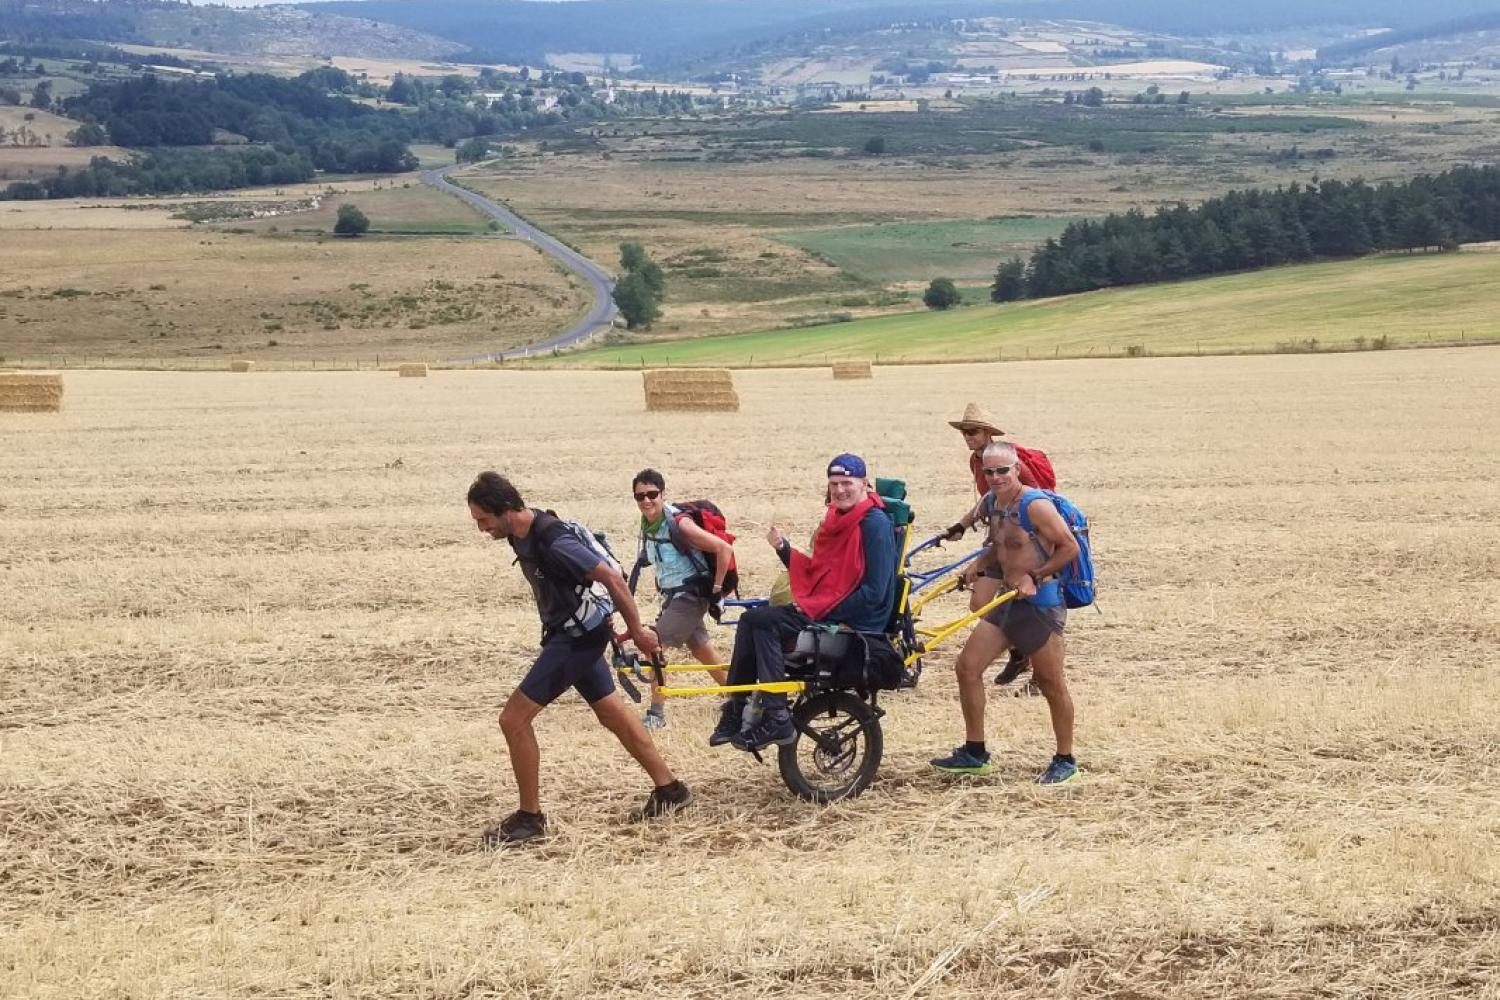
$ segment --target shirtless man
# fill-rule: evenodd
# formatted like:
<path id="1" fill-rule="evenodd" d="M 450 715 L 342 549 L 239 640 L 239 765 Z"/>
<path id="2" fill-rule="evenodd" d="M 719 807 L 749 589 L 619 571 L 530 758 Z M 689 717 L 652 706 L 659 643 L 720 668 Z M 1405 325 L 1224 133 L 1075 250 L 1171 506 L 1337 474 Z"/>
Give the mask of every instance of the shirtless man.
<path id="1" fill-rule="evenodd" d="M 955 664 L 966 741 L 949 755 L 932 760 L 933 766 L 946 773 L 989 774 L 993 768 L 985 745 L 983 672 L 1003 653 L 1014 648 L 1030 658 L 1033 680 L 1047 701 L 1056 742 L 1056 754 L 1038 781 L 1046 786 L 1072 782 L 1079 773 L 1073 754 L 1074 707 L 1064 679 L 1064 630 L 1066 611 L 1055 574 L 1079 555 L 1078 543 L 1056 507 L 1043 495 L 1022 486 L 1016 450 L 1006 442 L 994 441 L 982 450 L 982 471 L 990 487 L 981 508 L 989 527 L 989 548 L 963 571 L 969 583 L 992 568 L 998 571 L 1005 590 L 1015 590 L 1018 597 L 988 612 L 974 628 Z M 1033 529 L 1029 534 L 1020 524 L 1023 504 Z"/>

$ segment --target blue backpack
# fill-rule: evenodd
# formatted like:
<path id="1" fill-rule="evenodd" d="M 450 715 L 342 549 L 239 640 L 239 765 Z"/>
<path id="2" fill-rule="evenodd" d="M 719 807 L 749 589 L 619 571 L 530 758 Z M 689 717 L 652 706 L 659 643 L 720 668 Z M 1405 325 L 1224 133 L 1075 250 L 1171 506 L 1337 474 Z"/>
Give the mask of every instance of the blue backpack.
<path id="1" fill-rule="evenodd" d="M 1077 558 L 1059 571 L 1056 576 L 1066 608 L 1077 608 L 1092 605 L 1095 599 L 1095 572 L 1092 559 L 1087 516 L 1067 498 L 1050 490 L 1028 489 L 1021 496 L 1019 506 L 1019 524 L 1028 534 L 1045 559 L 1048 555 L 1043 549 L 1028 513 L 1029 504 L 1042 497 L 1052 502 L 1071 531 L 1080 548 Z"/>

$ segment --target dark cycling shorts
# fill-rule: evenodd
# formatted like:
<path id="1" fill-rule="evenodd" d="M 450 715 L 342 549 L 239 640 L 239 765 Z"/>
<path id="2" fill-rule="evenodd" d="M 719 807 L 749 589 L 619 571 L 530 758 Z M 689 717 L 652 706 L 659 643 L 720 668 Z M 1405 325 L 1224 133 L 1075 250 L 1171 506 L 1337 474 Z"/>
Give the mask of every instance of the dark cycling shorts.
<path id="1" fill-rule="evenodd" d="M 539 705 L 548 705 L 572 686 L 590 706 L 615 691 L 614 677 L 603 655 L 610 637 L 609 626 L 605 624 L 580 637 L 559 634 L 544 642 L 539 656 L 517 688 L 521 693 Z"/>
<path id="2" fill-rule="evenodd" d="M 1041 649 L 1053 636 L 1063 634 L 1066 618 L 1066 608 L 1062 605 L 1051 607 L 1039 607 L 1025 600 L 1011 600 L 993 609 L 983 616 L 983 620 L 997 627 L 1003 632 L 1011 647 L 1028 657 Z"/>

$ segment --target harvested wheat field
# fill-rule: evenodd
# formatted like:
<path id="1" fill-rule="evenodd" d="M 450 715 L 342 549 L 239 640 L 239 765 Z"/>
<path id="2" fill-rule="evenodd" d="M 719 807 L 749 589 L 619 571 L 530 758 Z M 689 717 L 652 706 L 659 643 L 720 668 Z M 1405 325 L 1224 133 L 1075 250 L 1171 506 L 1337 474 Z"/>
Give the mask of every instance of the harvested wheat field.
<path id="1" fill-rule="evenodd" d="M 739 413 L 643 414 L 637 372 L 450 372 L 414 394 L 387 373 L 70 373 L 66 413 L 0 416 L 0 663 L 0 996 L 32 997 L 904 997 L 1500 997 L 1500 534 L 1499 351 L 1446 351 L 882 369 L 877 391 L 832 382 L 826 370 L 738 372 Z M 990 779 L 940 781 L 926 763 L 961 737 L 949 647 L 932 657 L 920 688 L 886 698 L 886 762 L 864 797 L 822 809 L 791 798 L 770 767 L 704 742 L 717 708 L 711 699 L 674 702 L 661 747 L 698 796 L 691 811 L 652 826 L 625 822 L 648 782 L 571 693 L 540 717 L 544 802 L 555 833 L 543 847 L 502 855 L 478 850 L 477 831 L 514 807 L 514 787 L 493 717 L 534 653 L 537 624 L 508 548 L 474 531 L 462 495 L 480 468 L 509 471 L 531 499 L 608 531 L 623 554 L 634 546 L 630 476 L 648 463 L 663 470 L 675 497 L 711 496 L 726 508 L 750 589 L 769 587 L 775 559 L 760 537 L 773 519 L 803 539 L 819 514 L 824 463 L 837 451 L 863 452 L 876 474 L 906 476 L 925 533 L 950 523 L 972 500 L 961 441 L 947 424 L 970 398 L 986 403 L 1020 441 L 1049 450 L 1067 490 L 1093 517 L 1104 613 L 1074 612 L 1069 644 L 1083 782 L 1049 795 L 1031 782 L 1051 751 L 1043 704 L 993 696 L 988 736 L 1001 764 Z"/>

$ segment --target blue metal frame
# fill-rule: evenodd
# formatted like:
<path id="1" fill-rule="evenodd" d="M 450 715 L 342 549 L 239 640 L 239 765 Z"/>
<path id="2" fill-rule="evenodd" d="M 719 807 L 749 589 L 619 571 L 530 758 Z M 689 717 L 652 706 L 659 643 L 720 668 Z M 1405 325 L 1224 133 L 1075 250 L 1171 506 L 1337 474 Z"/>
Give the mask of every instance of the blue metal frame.
<path id="1" fill-rule="evenodd" d="M 911 582 L 908 596 L 913 595 L 975 559 L 986 550 L 983 546 L 954 561 L 933 569 L 922 571 L 914 570 L 911 565 L 912 559 L 922 552 L 941 545 L 944 540 L 943 535 L 936 535 L 907 552 L 901 571 Z M 744 610 L 767 606 L 770 599 L 762 598 L 724 600 L 724 608 L 737 608 Z M 737 624 L 738 618 L 721 620 L 720 624 L 730 626 Z"/>
<path id="2" fill-rule="evenodd" d="M 911 593 L 915 593 L 970 562 L 980 556 L 986 550 L 983 546 L 956 560 L 934 569 L 923 571 L 912 569 L 911 562 L 914 556 L 928 549 L 941 545 L 943 540 L 943 535 L 937 535 L 908 551 L 903 571 L 912 582 Z"/>

